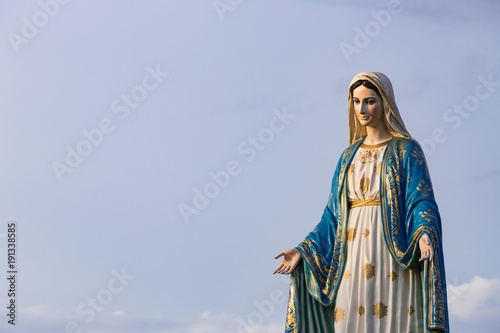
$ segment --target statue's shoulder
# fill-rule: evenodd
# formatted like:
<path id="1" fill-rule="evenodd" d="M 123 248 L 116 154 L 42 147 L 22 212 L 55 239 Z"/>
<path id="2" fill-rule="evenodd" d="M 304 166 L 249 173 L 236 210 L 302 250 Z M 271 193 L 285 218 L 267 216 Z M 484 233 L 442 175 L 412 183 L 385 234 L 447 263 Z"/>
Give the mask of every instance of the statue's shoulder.
<path id="1" fill-rule="evenodd" d="M 416 145 L 414 144 L 419 145 L 418 141 L 413 138 L 409 137 L 399 137 L 395 136 L 394 138 L 393 136 L 393 142 L 399 144 L 404 144 L 411 145 L 409 144 Z"/>
<path id="2" fill-rule="evenodd" d="M 392 149 L 395 151 L 396 155 L 403 159 L 416 159 L 420 165 L 424 160 L 424 154 L 421 146 L 418 141 L 412 138 L 400 137 L 395 137 L 393 140 Z"/>

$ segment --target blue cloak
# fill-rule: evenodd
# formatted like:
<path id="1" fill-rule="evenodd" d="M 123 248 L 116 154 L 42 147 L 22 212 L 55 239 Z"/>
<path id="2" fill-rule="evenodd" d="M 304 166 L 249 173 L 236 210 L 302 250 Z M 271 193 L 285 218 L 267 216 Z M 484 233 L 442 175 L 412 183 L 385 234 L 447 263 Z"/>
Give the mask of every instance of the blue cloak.
<path id="1" fill-rule="evenodd" d="M 419 144 L 411 138 L 393 137 L 388 144 L 384 153 L 380 175 L 380 194 L 382 226 L 386 245 L 394 261 L 403 269 L 421 267 L 425 327 L 430 331 L 449 331 L 445 273 L 443 257 L 440 215 L 434 197 L 431 181 L 423 152 Z M 349 166 L 357 150 L 363 141 L 364 136 L 345 150 L 340 158 L 333 177 L 330 197 L 321 219 L 317 226 L 296 248 L 300 253 L 303 260 L 292 273 L 290 287 L 286 326 L 286 333 L 333 332 L 333 309 L 337 291 L 342 277 L 346 255 L 346 232 L 348 224 L 348 206 L 346 186 L 344 180 Z M 420 252 L 418 243 L 420 238 L 425 232 L 430 235 L 435 253 L 432 261 L 419 262 Z"/>

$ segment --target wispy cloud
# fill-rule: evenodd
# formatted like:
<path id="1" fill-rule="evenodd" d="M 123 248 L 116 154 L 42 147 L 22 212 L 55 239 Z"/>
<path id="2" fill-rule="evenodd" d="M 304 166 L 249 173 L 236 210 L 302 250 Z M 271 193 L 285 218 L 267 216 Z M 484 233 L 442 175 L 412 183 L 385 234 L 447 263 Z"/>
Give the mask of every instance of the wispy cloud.
<path id="1" fill-rule="evenodd" d="M 474 276 L 470 282 L 457 285 L 448 285 L 448 298 L 450 317 L 450 327 L 454 333 L 467 333 L 471 332 L 496 333 L 500 324 L 500 319 L 498 315 L 500 312 L 500 279 L 496 278 L 490 279 Z"/>
<path id="2" fill-rule="evenodd" d="M 450 297 L 449 301 L 450 315 L 462 321 L 476 320 L 480 318 L 497 318 L 500 311 L 500 279 L 487 279 L 475 275 L 469 283 L 465 283 L 456 286 L 452 285 L 449 286 Z"/>

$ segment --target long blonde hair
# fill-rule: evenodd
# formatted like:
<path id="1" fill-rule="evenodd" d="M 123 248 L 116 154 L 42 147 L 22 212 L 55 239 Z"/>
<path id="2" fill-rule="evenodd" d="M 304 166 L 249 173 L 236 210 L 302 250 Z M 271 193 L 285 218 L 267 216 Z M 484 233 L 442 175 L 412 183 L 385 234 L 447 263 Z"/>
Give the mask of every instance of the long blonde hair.
<path id="1" fill-rule="evenodd" d="M 371 83 L 378 89 L 379 94 L 383 101 L 384 111 L 384 122 L 389 132 L 394 136 L 411 138 L 411 137 L 404 124 L 396 104 L 392 85 L 389 79 L 385 74 L 377 72 L 362 72 L 354 77 L 349 86 L 348 106 L 349 130 L 349 144 L 351 145 L 360 138 L 366 135 L 366 127 L 360 124 L 355 114 L 351 86 L 358 81 L 363 80 L 369 81 Z"/>

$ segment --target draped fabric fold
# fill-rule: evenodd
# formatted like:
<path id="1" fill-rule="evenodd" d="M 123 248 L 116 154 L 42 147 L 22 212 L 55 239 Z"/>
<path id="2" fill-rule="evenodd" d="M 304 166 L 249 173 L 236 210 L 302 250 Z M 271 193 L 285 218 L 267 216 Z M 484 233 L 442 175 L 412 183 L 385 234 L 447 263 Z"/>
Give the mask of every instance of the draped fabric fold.
<path id="1" fill-rule="evenodd" d="M 380 175 L 380 198 L 382 226 L 385 243 L 393 260 L 403 269 L 409 269 L 423 263 L 418 261 L 420 254 L 418 243 L 421 236 L 426 232 L 431 237 L 436 257 L 422 268 L 422 293 L 424 301 L 425 325 L 428 331 L 448 331 L 449 327 L 440 216 L 434 197 L 432 185 L 422 149 L 414 139 L 402 137 L 392 137 L 384 153 Z M 312 232 L 296 247 L 303 258 L 303 263 L 294 270 L 291 279 L 286 328 L 286 332 L 334 332 L 332 316 L 336 295 L 342 276 L 347 253 L 346 246 L 348 219 L 348 204 L 345 182 L 347 170 L 364 137 L 362 137 L 344 151 L 338 163 L 333 177 L 330 196 L 320 221 Z"/>
<path id="2" fill-rule="evenodd" d="M 322 332 L 327 333 L 334 332 L 333 318 L 334 312 L 333 306 L 324 306 L 313 297 L 308 291 L 304 271 L 304 266 L 301 261 L 291 276 L 289 298 L 289 303 L 286 326 L 286 332 Z M 298 311 L 295 309 L 301 309 Z"/>

